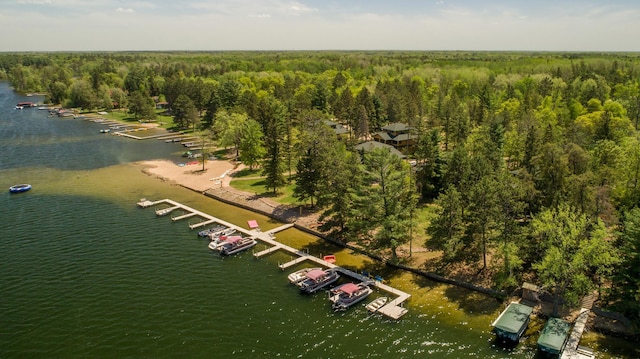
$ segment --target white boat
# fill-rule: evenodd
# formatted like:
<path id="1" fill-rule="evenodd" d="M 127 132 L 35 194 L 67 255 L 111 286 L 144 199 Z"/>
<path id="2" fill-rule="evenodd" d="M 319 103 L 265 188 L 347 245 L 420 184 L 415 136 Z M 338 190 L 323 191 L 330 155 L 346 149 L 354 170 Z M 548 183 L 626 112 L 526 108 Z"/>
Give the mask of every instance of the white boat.
<path id="1" fill-rule="evenodd" d="M 240 236 L 229 236 L 235 232 L 235 230 L 229 232 L 227 229 L 227 233 L 222 235 L 216 236 L 211 237 L 210 240 L 211 240 L 208 246 L 211 250 L 221 250 L 221 247 L 229 241 L 232 241 L 236 239 L 236 237 L 243 238 Z"/>
<path id="2" fill-rule="evenodd" d="M 221 255 L 232 255 L 248 249 L 256 245 L 257 241 L 253 238 L 237 236 L 232 236 L 226 238 L 224 242 L 219 247 Z"/>
<path id="3" fill-rule="evenodd" d="M 300 290 L 306 293 L 313 293 L 333 283 L 338 280 L 340 276 L 335 269 L 329 269 L 325 270 L 318 269 L 312 270 L 305 274 L 305 278 L 296 284 Z"/>
<path id="4" fill-rule="evenodd" d="M 345 310 L 349 307 L 361 301 L 373 292 L 373 291 L 369 286 L 364 283 L 348 283 L 341 286 L 336 294 L 332 295 L 329 299 L 333 303 L 332 306 L 334 310 Z"/>
<path id="5" fill-rule="evenodd" d="M 366 309 L 371 312 L 374 313 L 376 312 L 387 303 L 388 299 L 388 297 L 379 297 L 366 305 Z"/>
<path id="6" fill-rule="evenodd" d="M 288 275 L 288 279 L 290 283 L 295 284 L 305 279 L 307 273 L 313 270 L 321 270 L 321 268 L 316 267 L 314 268 L 307 268 L 301 269 L 292 273 Z"/>
<path id="7" fill-rule="evenodd" d="M 10 187 L 9 190 L 12 193 L 18 193 L 25 192 L 31 190 L 32 186 L 29 184 L 18 184 Z"/>
<path id="8" fill-rule="evenodd" d="M 208 235 L 210 241 L 219 241 L 222 237 L 226 237 L 231 235 L 235 233 L 237 231 L 233 228 L 223 228 L 223 229 L 213 232 Z"/>

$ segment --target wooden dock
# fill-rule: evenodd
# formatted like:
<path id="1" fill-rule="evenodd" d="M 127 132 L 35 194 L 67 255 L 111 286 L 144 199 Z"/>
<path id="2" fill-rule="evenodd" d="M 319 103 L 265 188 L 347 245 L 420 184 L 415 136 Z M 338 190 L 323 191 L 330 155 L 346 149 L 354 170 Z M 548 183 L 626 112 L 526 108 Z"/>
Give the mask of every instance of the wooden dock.
<path id="1" fill-rule="evenodd" d="M 169 199 L 165 199 L 157 201 L 152 201 L 145 199 L 141 199 L 138 203 L 138 207 L 145 208 L 163 204 L 171 206 L 163 209 L 156 209 L 157 216 L 163 216 L 179 208 L 186 213 L 180 216 L 172 217 L 173 222 L 186 218 L 197 216 L 203 218 L 203 221 L 193 224 L 189 224 L 189 228 L 193 229 L 215 223 L 223 225 L 229 228 L 233 228 L 239 232 L 270 245 L 267 249 L 254 253 L 254 257 L 258 258 L 280 250 L 283 250 L 298 257 L 288 262 L 278 265 L 283 270 L 306 261 L 314 262 L 328 268 L 334 268 L 342 274 L 374 286 L 397 297 L 376 311 L 393 319 L 398 319 L 409 311 L 401 305 L 410 298 L 410 294 L 400 291 L 379 281 L 375 281 L 370 278 L 363 275 L 341 267 L 297 249 L 286 245 L 275 240 L 275 233 L 291 228 L 294 224 L 285 224 L 276 228 L 262 232 L 260 229 L 246 229 L 220 219 L 176 202 Z"/>
<path id="2" fill-rule="evenodd" d="M 593 352 L 588 348 L 583 347 L 578 345 L 586 325 L 590 310 L 586 308 L 582 308 L 580 313 L 575 321 L 574 326 L 560 359 L 591 359 L 595 358 Z"/>

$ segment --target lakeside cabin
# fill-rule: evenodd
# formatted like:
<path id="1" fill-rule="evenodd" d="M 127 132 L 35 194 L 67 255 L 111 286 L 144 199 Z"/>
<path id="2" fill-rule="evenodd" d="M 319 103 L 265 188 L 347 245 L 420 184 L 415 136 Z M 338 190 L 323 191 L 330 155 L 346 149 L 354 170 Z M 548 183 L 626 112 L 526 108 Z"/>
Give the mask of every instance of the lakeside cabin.
<path id="1" fill-rule="evenodd" d="M 496 334 L 498 338 L 504 342 L 512 342 L 517 343 L 525 331 L 530 320 L 530 316 L 534 308 L 513 301 L 500 315 L 492 324 L 494 333 Z"/>
<path id="2" fill-rule="evenodd" d="M 543 352 L 556 356 L 560 355 L 566 346 L 571 328 L 571 324 L 567 321 L 557 318 L 552 318 L 547 321 L 544 327 L 537 342 L 538 349 Z"/>

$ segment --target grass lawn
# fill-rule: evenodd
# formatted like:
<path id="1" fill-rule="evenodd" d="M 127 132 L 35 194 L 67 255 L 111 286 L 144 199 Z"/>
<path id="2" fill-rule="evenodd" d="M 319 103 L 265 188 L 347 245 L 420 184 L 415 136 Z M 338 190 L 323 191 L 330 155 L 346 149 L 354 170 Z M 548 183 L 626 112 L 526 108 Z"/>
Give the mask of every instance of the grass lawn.
<path id="1" fill-rule="evenodd" d="M 250 193 L 253 193 L 261 196 L 270 198 L 280 203 L 297 205 L 301 203 L 297 199 L 293 197 L 293 192 L 294 184 L 290 184 L 283 188 L 279 189 L 278 194 L 275 196 L 271 190 L 267 191 L 265 187 L 265 182 L 263 178 L 256 178 L 254 177 L 246 179 L 239 179 L 235 175 L 230 184 L 233 188 Z"/>
<path id="2" fill-rule="evenodd" d="M 262 176 L 262 171 L 261 169 L 257 169 L 249 170 L 248 168 L 244 168 L 234 174 L 234 179 L 247 179 L 251 178 L 260 177 Z"/>

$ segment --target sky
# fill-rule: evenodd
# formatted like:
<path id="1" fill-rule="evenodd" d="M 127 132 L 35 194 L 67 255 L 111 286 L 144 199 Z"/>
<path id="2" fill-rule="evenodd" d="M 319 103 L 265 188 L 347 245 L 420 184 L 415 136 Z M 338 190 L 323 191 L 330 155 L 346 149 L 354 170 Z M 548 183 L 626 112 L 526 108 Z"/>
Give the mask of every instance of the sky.
<path id="1" fill-rule="evenodd" d="M 240 50 L 474 50 L 497 51 L 640 51 L 640 1 L 634 0 L 397 0 L 390 1 L 378 0 L 148 0 L 136 1 L 114 0 L 0 0 L 0 51 L 63 51 Z"/>

